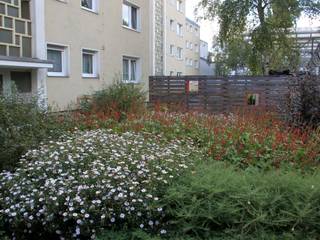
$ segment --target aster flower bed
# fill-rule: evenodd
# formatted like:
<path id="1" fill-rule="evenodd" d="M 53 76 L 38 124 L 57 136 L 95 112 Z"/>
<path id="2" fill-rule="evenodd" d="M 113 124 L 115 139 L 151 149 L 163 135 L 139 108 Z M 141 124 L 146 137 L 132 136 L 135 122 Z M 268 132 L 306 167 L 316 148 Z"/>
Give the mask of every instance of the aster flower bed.
<path id="1" fill-rule="evenodd" d="M 39 148 L 28 152 L 22 157 L 19 168 L 14 172 L 5 171 L 0 174 L 0 218 L 4 221 L 0 226 L 4 225 L 4 231 L 14 239 L 80 239 L 95 238 L 97 229 L 123 229 L 138 228 L 161 234 L 166 234 L 164 222 L 165 213 L 157 203 L 161 199 L 161 195 L 172 181 L 184 171 L 192 166 L 192 155 L 198 153 L 187 140 L 183 142 L 176 140 L 169 142 L 164 141 L 161 137 L 155 137 L 134 133 L 115 134 L 110 130 L 95 130 L 91 131 L 78 131 L 66 134 L 57 141 L 51 141 L 46 144 L 40 144 Z"/>

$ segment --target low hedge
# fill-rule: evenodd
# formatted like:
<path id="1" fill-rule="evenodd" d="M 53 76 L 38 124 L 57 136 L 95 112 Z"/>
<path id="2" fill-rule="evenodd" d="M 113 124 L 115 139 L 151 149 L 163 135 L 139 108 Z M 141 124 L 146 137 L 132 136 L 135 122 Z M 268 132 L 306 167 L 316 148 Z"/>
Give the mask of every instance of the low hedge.
<path id="1" fill-rule="evenodd" d="M 256 170 L 238 171 L 232 168 L 227 168 L 221 164 L 203 164 L 197 168 L 197 171 L 183 177 L 168 190 L 163 206 L 167 213 L 172 232 L 209 239 L 217 234 L 221 234 L 232 237 L 237 236 L 241 237 L 259 233 L 268 233 L 280 236 L 292 235 L 294 240 L 300 237 L 314 239 L 320 239 L 320 178 L 319 174 L 303 176 L 293 172 L 286 173 L 279 170 L 271 173 L 261 173 Z"/>

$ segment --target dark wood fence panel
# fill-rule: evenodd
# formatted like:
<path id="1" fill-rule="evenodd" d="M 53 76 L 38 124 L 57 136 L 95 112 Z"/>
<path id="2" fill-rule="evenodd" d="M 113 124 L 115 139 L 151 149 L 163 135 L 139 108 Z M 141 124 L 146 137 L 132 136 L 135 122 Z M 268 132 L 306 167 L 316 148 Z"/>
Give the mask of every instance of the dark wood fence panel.
<path id="1" fill-rule="evenodd" d="M 229 112 L 241 107 L 248 106 L 248 98 L 253 95 L 256 99 L 256 106 L 267 108 L 274 108 L 281 104 L 289 90 L 291 76 L 267 76 L 259 77 L 239 76 L 223 77 L 201 76 L 183 76 L 179 77 L 167 76 L 151 76 L 149 79 L 149 99 L 151 106 L 158 104 L 167 104 L 173 106 L 179 106 L 189 110 L 195 110 L 219 113 Z"/>

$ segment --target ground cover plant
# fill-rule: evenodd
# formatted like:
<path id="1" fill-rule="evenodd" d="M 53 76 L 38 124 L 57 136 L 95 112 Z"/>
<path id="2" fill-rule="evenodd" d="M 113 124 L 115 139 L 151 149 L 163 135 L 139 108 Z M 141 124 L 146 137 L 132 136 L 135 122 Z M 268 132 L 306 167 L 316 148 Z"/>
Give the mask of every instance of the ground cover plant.
<path id="1" fill-rule="evenodd" d="M 161 137 L 155 137 L 148 135 L 134 134 L 129 132 L 119 135 L 107 130 L 95 130 L 91 131 L 77 131 L 73 133 L 63 135 L 59 141 L 52 141 L 26 153 L 15 172 L 2 172 L 0 176 L 0 213 L 4 222 L 4 229 L 8 235 L 16 239 L 68 239 L 72 238 L 79 239 L 95 238 L 96 233 L 100 228 L 113 229 L 127 229 L 136 228 L 159 234 L 166 234 L 166 225 L 162 220 L 165 215 L 164 210 L 155 204 L 162 198 L 167 185 L 175 179 L 184 171 L 193 165 L 193 154 L 198 153 L 191 142 L 183 142 L 176 140 L 168 142 L 162 141 Z"/>

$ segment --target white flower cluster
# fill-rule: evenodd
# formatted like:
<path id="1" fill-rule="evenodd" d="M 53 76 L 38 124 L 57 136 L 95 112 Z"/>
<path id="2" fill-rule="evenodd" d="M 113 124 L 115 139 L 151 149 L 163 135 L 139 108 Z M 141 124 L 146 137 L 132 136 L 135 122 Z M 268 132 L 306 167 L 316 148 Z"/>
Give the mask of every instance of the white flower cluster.
<path id="1" fill-rule="evenodd" d="M 192 165 L 191 154 L 196 151 L 190 143 L 183 143 L 177 140 L 167 143 L 151 136 L 144 136 L 132 133 L 116 134 L 109 130 L 97 130 L 84 132 L 79 131 L 65 135 L 57 142 L 52 141 L 47 144 L 41 144 L 38 149 L 30 151 L 22 157 L 19 168 L 14 172 L 1 172 L 0 177 L 0 218 L 4 219 L 7 232 L 11 233 L 13 239 L 33 238 L 38 239 L 48 233 L 59 239 L 66 239 L 95 238 L 96 230 L 102 228 L 136 227 L 161 233 L 166 233 L 161 221 L 164 216 L 164 210 L 156 204 L 164 190 L 166 185 L 183 171 Z"/>

